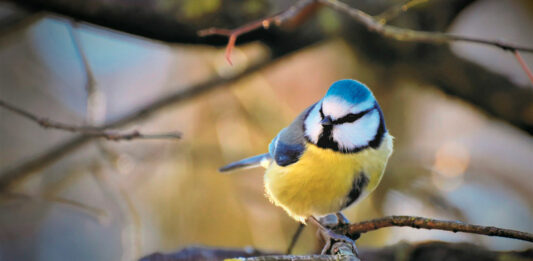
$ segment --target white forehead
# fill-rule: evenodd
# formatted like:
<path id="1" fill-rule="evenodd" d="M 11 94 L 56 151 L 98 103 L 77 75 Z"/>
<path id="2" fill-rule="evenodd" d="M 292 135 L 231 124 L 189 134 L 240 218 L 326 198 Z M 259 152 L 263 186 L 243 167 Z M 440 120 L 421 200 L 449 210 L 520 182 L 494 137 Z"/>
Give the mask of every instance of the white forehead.
<path id="1" fill-rule="evenodd" d="M 367 110 L 373 107 L 375 101 L 372 95 L 369 95 L 368 98 L 361 102 L 356 104 L 347 101 L 341 97 L 337 96 L 328 96 L 323 99 L 322 104 L 322 108 L 324 115 L 330 116 L 335 120 L 343 117 L 350 113 L 356 114 L 362 111 Z"/>

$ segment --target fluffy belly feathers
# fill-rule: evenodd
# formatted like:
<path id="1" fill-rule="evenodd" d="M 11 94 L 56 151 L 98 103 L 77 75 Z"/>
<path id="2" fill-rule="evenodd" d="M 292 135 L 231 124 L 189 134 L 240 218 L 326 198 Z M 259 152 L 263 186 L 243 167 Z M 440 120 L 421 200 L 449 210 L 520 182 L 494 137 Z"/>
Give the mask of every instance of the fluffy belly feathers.
<path id="1" fill-rule="evenodd" d="M 274 162 L 267 168 L 264 179 L 266 194 L 274 204 L 281 207 L 292 217 L 302 222 L 311 215 L 320 216 L 340 211 L 352 187 L 355 178 L 362 172 L 369 178 L 369 182 L 359 199 L 373 191 L 380 181 L 389 156 L 392 151 L 392 138 L 388 133 L 378 149 L 366 149 L 357 153 L 345 154 L 326 149 L 322 149 L 312 144 L 306 144 L 306 150 L 297 162 L 285 167 L 281 167 Z"/>

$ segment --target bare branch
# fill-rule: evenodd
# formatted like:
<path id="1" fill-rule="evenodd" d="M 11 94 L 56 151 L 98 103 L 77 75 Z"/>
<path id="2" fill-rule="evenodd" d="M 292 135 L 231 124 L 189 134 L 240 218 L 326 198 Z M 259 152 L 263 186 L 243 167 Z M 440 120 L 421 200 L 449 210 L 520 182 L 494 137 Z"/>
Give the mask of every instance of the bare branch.
<path id="1" fill-rule="evenodd" d="M 369 30 L 380 34 L 386 37 L 401 41 L 433 43 L 447 43 L 455 41 L 459 41 L 475 43 L 493 46 L 510 51 L 516 51 L 533 52 L 533 47 L 520 46 L 500 40 L 490 40 L 473 37 L 437 32 L 429 32 L 406 29 L 380 23 L 377 19 L 362 11 L 351 7 L 345 3 L 335 0 L 316 0 L 319 2 L 339 12 L 345 13 L 358 22 L 364 25 Z"/>
<path id="2" fill-rule="evenodd" d="M 3 197 L 9 200 L 15 200 L 19 199 L 31 201 L 41 201 L 45 202 L 61 204 L 86 213 L 97 220 L 99 222 L 103 222 L 107 217 L 108 219 L 109 214 L 106 210 L 91 206 L 87 204 L 81 202 L 60 197 L 51 195 L 31 195 L 19 192 L 0 192 L 0 197 Z"/>
<path id="3" fill-rule="evenodd" d="M 406 12 L 410 9 L 416 6 L 421 4 L 426 3 L 431 0 L 406 0 L 402 3 L 394 6 L 386 10 L 380 14 L 374 17 L 380 22 L 378 23 L 385 24 L 389 21 L 397 17 L 401 14 Z"/>
<path id="4" fill-rule="evenodd" d="M 308 6 L 316 2 L 314 0 L 300 0 L 284 11 L 275 15 L 250 23 L 232 30 L 219 28 L 210 28 L 198 31 L 198 36 L 202 37 L 214 35 L 228 36 L 228 43 L 226 47 L 226 59 L 230 65 L 232 65 L 231 56 L 232 51 L 235 45 L 237 38 L 241 35 L 257 29 L 262 28 L 268 29 L 273 22 L 277 26 L 281 25 L 284 22 L 294 17 L 298 14 Z"/>
<path id="5" fill-rule="evenodd" d="M 459 260 L 521 260 L 533 257 L 532 249 L 519 251 L 492 251 L 476 245 L 462 242 L 460 243 L 450 243 L 434 241 L 419 243 L 412 243 L 401 242 L 390 246 L 378 248 L 363 248 L 361 252 L 361 260 L 368 261 L 401 260 L 421 261 L 450 259 Z M 172 253 L 154 253 L 141 258 L 139 261 L 158 261 L 163 260 L 167 261 L 190 260 L 225 260 L 223 259 L 254 260 L 246 258 L 255 257 L 255 260 L 266 260 L 271 257 L 279 257 L 274 260 L 308 260 L 312 260 L 313 257 L 322 258 L 331 258 L 328 260 L 344 260 L 339 256 L 331 256 L 309 255 L 305 256 L 287 255 L 283 256 L 265 252 L 252 248 L 236 249 L 214 248 L 196 246 L 194 247 L 187 247 Z"/>
<path id="6" fill-rule="evenodd" d="M 77 31 L 79 25 L 74 21 L 69 19 L 69 24 L 68 29 L 71 40 L 76 53 L 79 57 L 81 62 L 82 68 L 85 73 L 86 77 L 86 86 L 85 86 L 88 96 L 92 95 L 96 91 L 95 88 L 96 81 L 92 70 L 85 53 L 83 50 L 81 42 L 79 35 Z"/>
<path id="7" fill-rule="evenodd" d="M 399 227 L 406 226 L 415 228 L 432 229 L 456 232 L 460 232 L 484 235 L 510 238 L 533 242 L 533 234 L 520 231 L 489 226 L 484 226 L 468 224 L 457 221 L 447 221 L 411 216 L 389 216 L 381 218 L 357 223 L 349 225 L 344 232 L 347 234 L 356 234 L 363 233 L 387 227 Z"/>
<path id="8" fill-rule="evenodd" d="M 307 255 L 303 256 L 293 255 L 265 255 L 267 256 L 262 256 L 243 258 L 239 258 L 239 260 L 248 261 L 293 261 L 291 260 L 298 261 L 327 261 L 346 260 L 350 260 L 348 259 L 340 259 L 336 256 L 332 255 Z"/>
<path id="9" fill-rule="evenodd" d="M 229 64 L 232 64 L 230 56 L 236 40 L 238 36 L 260 28 L 268 28 L 272 22 L 279 26 L 279 25 L 295 16 L 308 6 L 314 3 L 320 3 L 337 11 L 347 14 L 356 21 L 364 25 L 369 31 L 373 31 L 385 37 L 401 41 L 431 43 L 438 44 L 459 41 L 488 45 L 497 47 L 507 51 L 516 51 L 533 52 L 533 47 L 525 47 L 498 40 L 490 40 L 467 36 L 436 32 L 431 32 L 412 30 L 384 24 L 381 18 L 372 16 L 358 9 L 353 8 L 346 4 L 335 0 L 300 0 L 286 10 L 276 15 L 257 21 L 242 26 L 232 30 L 219 28 L 211 28 L 199 31 L 197 35 L 201 36 L 216 35 L 228 36 L 229 38 L 226 48 L 226 58 Z M 417 4 L 422 1 L 410 1 L 401 8 L 406 10 L 411 5 Z"/>
<path id="10" fill-rule="evenodd" d="M 184 88 L 180 88 L 174 93 L 160 98 L 102 127 L 102 129 L 114 128 L 122 126 L 134 121 L 142 119 L 161 109 L 174 104 L 191 99 L 218 87 L 221 87 L 245 77 L 252 73 L 256 72 L 270 64 L 271 59 L 266 59 L 251 66 L 239 73 L 226 78 L 219 77 L 215 77 L 204 82 Z M 10 186 L 28 176 L 33 172 L 45 167 L 53 163 L 68 153 L 76 149 L 90 141 L 94 136 L 84 135 L 80 134 L 35 157 L 7 169 L 0 173 L 0 191 L 3 191 Z"/>
<path id="11" fill-rule="evenodd" d="M 6 102 L 0 99 L 0 106 L 12 112 L 35 122 L 44 128 L 51 128 L 66 131 L 80 133 L 84 135 L 95 137 L 99 137 L 114 141 L 138 139 L 181 139 L 181 133 L 177 132 L 164 133 L 160 134 L 144 134 L 136 130 L 128 132 L 123 132 L 106 130 L 102 128 L 90 126 L 79 126 L 68 124 L 45 118 L 39 117 L 31 113 Z"/>

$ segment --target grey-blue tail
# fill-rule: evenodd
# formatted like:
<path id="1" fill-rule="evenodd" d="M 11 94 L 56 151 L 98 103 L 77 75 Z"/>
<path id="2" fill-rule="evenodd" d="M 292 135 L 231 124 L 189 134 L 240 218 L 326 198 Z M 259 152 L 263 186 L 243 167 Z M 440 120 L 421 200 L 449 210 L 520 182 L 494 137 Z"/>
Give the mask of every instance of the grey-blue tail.
<path id="1" fill-rule="evenodd" d="M 269 153 L 264 153 L 266 154 L 263 154 L 244 159 L 229 164 L 220 168 L 219 171 L 222 172 L 232 171 L 233 170 L 247 168 L 256 167 L 261 166 L 263 162 L 264 163 L 270 162 L 272 158 L 271 157 Z"/>

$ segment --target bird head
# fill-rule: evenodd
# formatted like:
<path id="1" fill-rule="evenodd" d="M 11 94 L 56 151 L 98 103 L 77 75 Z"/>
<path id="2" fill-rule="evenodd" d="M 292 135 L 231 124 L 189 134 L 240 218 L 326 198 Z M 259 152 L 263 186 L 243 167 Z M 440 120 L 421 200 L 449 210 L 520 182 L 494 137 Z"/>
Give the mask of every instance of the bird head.
<path id="1" fill-rule="evenodd" d="M 304 123 L 305 136 L 308 141 L 320 147 L 348 153 L 356 152 L 368 147 L 374 147 L 378 146 L 386 130 L 381 110 L 371 91 L 363 84 L 354 80 L 347 79 L 338 81 L 332 84 L 324 98 L 315 104 L 306 117 Z"/>

